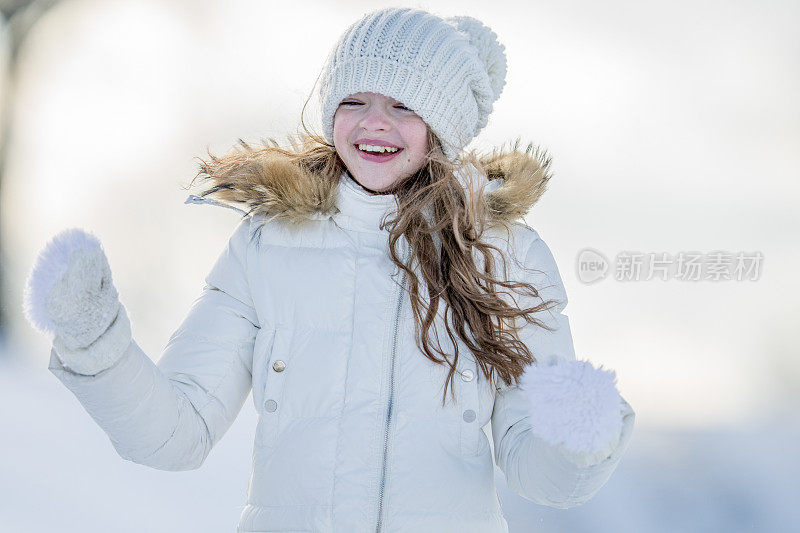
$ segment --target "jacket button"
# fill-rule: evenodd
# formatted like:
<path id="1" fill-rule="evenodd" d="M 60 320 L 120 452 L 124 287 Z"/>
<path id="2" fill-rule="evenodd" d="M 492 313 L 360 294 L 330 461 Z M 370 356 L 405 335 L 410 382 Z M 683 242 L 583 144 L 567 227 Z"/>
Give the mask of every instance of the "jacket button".
<path id="1" fill-rule="evenodd" d="M 275 372 L 280 372 L 284 371 L 286 367 L 285 363 L 281 360 L 277 360 L 273 363 L 272 367 Z"/>
<path id="2" fill-rule="evenodd" d="M 265 402 L 265 410 L 268 412 L 272 412 L 276 411 L 277 407 L 277 403 L 274 399 L 270 399 Z"/>
<path id="3" fill-rule="evenodd" d="M 462 416 L 464 421 L 470 423 L 468 422 L 473 422 L 476 418 L 476 414 L 474 410 L 470 409 L 464 411 Z"/>
<path id="4" fill-rule="evenodd" d="M 474 375 L 473 371 L 470 369 L 466 369 L 461 372 L 462 380 L 466 382 L 469 382 L 473 379 Z"/>

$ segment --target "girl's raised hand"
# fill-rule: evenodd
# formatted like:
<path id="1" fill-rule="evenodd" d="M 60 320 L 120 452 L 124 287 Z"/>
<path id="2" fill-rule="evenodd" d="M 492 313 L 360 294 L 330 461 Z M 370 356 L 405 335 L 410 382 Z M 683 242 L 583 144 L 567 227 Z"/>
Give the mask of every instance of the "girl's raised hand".
<path id="1" fill-rule="evenodd" d="M 40 252 L 28 277 L 24 293 L 24 311 L 26 317 L 36 329 L 46 334 L 52 334 L 54 347 L 63 363 L 77 373 L 92 375 L 112 365 L 121 354 L 121 350 L 111 348 L 122 344 L 108 341 L 130 335 L 130 324 L 113 283 L 108 260 L 97 237 L 78 228 L 63 230 L 52 238 Z M 106 342 L 96 342 L 103 336 Z"/>
<path id="2" fill-rule="evenodd" d="M 594 367 L 589 361 L 573 360 L 554 357 L 528 367 L 520 379 L 519 386 L 527 398 L 533 433 L 542 439 L 561 448 L 565 455 L 577 464 L 584 466 L 596 464 L 610 456 L 620 442 L 624 415 L 633 411 L 627 402 L 622 398 L 615 385 L 615 371 Z"/>

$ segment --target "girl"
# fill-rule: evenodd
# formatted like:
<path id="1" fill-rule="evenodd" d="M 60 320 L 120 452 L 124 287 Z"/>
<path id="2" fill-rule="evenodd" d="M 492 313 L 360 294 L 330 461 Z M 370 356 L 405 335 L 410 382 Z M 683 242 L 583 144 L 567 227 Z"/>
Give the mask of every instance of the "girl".
<path id="1" fill-rule="evenodd" d="M 108 262 L 97 238 L 76 228 L 58 234 L 42 250 L 27 282 L 25 310 L 32 324 L 53 336 L 49 369 L 76 395 L 124 459 L 165 470 L 197 469 L 233 422 L 250 390 L 259 416 L 247 502 L 238 531 L 377 532 L 507 532 L 493 480 L 494 459 L 514 491 L 534 502 L 563 509 L 584 503 L 608 480 L 627 445 L 636 415 L 616 390 L 614 373 L 575 359 L 568 320 L 563 312 L 567 299 L 552 253 L 536 232 L 521 220 L 547 186 L 549 160 L 539 150 L 514 148 L 479 157 L 462 149 L 483 128 L 505 82 L 505 52 L 492 31 L 470 17 L 443 19 L 416 9 L 385 9 L 365 15 L 344 33 L 327 59 L 320 86 L 324 137 L 310 135 L 284 149 L 273 143 L 257 150 L 246 144 L 227 156 L 204 161 L 201 173 L 209 189 L 186 200 L 248 208 L 205 281 L 205 286 L 155 365 L 132 338 L 129 319 L 114 287 Z M 491 442 L 482 429 L 491 421 Z"/>

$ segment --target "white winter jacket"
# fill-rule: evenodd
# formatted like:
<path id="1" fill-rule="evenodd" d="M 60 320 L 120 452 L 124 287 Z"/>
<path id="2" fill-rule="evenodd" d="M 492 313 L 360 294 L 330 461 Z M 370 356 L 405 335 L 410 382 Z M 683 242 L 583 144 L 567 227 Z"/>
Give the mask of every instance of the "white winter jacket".
<path id="1" fill-rule="evenodd" d="M 269 220 L 261 213 L 242 218 L 206 279 L 206 285 L 155 365 L 134 340 L 113 331 L 127 316 L 124 309 L 103 337 L 128 345 L 121 360 L 92 377 L 74 373 L 51 351 L 50 370 L 79 398 L 124 459 L 163 470 L 198 469 L 235 419 L 250 391 L 259 416 L 247 502 L 238 525 L 238 532 L 430 532 L 487 533 L 508 531 L 494 484 L 494 463 L 502 470 L 511 489 L 535 503 L 562 508 L 579 505 L 596 493 L 613 472 L 629 440 L 635 415 L 627 403 L 621 439 L 600 463 L 587 466 L 531 434 L 526 402 L 517 386 L 488 382 L 465 347 L 461 346 L 455 390 L 457 401 L 441 405 L 447 367 L 434 364 L 417 349 L 405 278 L 388 258 L 388 232 L 379 229 L 380 219 L 396 205 L 393 195 L 371 195 L 345 174 L 337 185 L 332 213 L 297 210 L 308 219 L 302 224 L 288 224 L 283 217 Z M 567 301 L 553 255 L 534 229 L 516 222 L 510 238 L 494 237 L 531 272 L 509 264 L 513 272 L 538 287 L 542 300 L 557 299 L 563 303 L 540 318 L 558 329 L 552 332 L 527 325 L 521 338 L 537 357 L 575 358 L 567 317 L 562 312 Z M 546 176 L 540 171 L 496 180 L 489 186 L 518 187 L 524 178 L 541 193 Z M 490 423 L 493 447 L 482 429 Z M 293 209 L 292 199 L 284 199 L 283 209 Z"/>

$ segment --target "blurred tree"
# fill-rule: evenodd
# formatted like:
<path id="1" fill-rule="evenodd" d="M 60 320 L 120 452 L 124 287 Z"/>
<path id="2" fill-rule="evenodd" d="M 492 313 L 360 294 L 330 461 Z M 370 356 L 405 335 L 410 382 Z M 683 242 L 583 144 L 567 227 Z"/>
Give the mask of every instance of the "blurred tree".
<path id="1" fill-rule="evenodd" d="M 0 76 L 0 191 L 2 188 L 8 157 L 8 149 L 12 130 L 13 110 L 17 79 L 18 54 L 29 32 L 47 11 L 60 0 L 0 0 L 0 11 L 2 15 L 1 28 L 3 45 L 7 48 L 5 52 L 6 60 L 5 71 Z M 6 339 L 8 323 L 7 314 L 8 300 L 3 265 L 7 264 L 3 245 L 2 230 L 0 225 L 0 344 Z"/>

